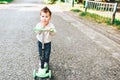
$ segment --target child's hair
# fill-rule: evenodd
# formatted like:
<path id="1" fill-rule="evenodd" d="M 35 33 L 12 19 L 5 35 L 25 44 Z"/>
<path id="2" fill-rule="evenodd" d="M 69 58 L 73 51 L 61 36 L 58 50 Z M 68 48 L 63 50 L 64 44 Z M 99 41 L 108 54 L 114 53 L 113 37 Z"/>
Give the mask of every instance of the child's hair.
<path id="1" fill-rule="evenodd" d="M 41 12 L 47 13 L 48 12 L 51 17 L 51 13 L 52 14 L 49 8 L 47 7 L 45 7 L 41 9 L 40 14 L 41 16 Z"/>

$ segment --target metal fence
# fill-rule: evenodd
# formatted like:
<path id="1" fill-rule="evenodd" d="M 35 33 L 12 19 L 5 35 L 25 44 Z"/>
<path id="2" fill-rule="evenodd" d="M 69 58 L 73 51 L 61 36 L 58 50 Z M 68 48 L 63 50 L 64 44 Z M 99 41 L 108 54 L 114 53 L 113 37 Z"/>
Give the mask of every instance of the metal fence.
<path id="1" fill-rule="evenodd" d="M 86 1 L 85 6 L 85 12 L 89 12 L 89 11 L 93 13 L 97 14 L 104 17 L 104 18 L 107 17 L 105 18 L 110 18 L 111 20 L 112 25 L 114 22 L 114 21 L 117 8 L 117 5 L 119 4 L 115 3 L 110 3 L 100 2 L 90 1 Z"/>

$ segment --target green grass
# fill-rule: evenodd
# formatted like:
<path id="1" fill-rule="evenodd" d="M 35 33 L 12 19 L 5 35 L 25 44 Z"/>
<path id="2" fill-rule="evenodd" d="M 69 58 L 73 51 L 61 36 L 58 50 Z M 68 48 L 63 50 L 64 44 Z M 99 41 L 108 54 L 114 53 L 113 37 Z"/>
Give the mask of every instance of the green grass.
<path id="1" fill-rule="evenodd" d="M 99 23 L 106 23 L 107 25 L 111 25 L 116 27 L 116 28 L 120 29 L 120 20 L 115 19 L 114 22 L 114 24 L 111 24 L 111 19 L 106 17 L 101 16 L 93 13 L 86 12 L 86 13 L 81 11 L 78 9 L 72 9 L 71 11 L 75 12 L 79 12 L 80 13 L 79 16 L 81 16 L 91 20 L 95 21 Z"/>
<path id="2" fill-rule="evenodd" d="M 12 2 L 14 0 L 0 0 L 0 4 L 4 4 Z"/>
<path id="3" fill-rule="evenodd" d="M 119 30 L 120 28 L 120 20 L 115 19 L 114 24 Z"/>
<path id="4" fill-rule="evenodd" d="M 78 9 L 71 9 L 71 11 L 76 12 L 82 12 Z"/>

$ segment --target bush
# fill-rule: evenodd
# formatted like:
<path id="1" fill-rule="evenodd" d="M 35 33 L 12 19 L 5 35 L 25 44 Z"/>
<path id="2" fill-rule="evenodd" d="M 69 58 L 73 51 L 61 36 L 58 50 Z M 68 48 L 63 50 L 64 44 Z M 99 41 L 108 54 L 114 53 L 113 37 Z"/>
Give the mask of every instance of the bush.
<path id="1" fill-rule="evenodd" d="M 58 0 L 47 0 L 50 1 L 51 4 L 53 4 Z"/>
<path id="2" fill-rule="evenodd" d="M 10 2 L 14 0 L 0 0 L 1 1 L 3 1 Z"/>
<path id="3" fill-rule="evenodd" d="M 0 0 L 0 4 L 4 4 L 12 2 L 14 0 Z"/>
<path id="4" fill-rule="evenodd" d="M 49 0 L 51 4 L 53 4 L 57 1 L 59 0 Z M 61 0 L 61 2 L 65 2 L 65 0 Z"/>
<path id="5" fill-rule="evenodd" d="M 70 11 L 77 12 L 82 12 L 78 9 L 73 9 Z"/>

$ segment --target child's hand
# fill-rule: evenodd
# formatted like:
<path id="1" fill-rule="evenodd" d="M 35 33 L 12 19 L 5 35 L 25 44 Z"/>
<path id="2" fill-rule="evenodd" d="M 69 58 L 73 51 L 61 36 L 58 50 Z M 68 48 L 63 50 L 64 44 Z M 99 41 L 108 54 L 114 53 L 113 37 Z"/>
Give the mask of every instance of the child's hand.
<path id="1" fill-rule="evenodd" d="M 52 28 L 51 27 L 50 32 L 53 32 L 56 31 Z"/>
<path id="2" fill-rule="evenodd" d="M 56 29 L 55 28 L 51 28 L 50 31 L 50 35 L 53 36 L 56 34 Z"/>
<path id="3" fill-rule="evenodd" d="M 52 28 L 48 28 L 50 29 L 46 29 L 45 31 L 50 32 L 54 32 L 54 29 Z"/>

